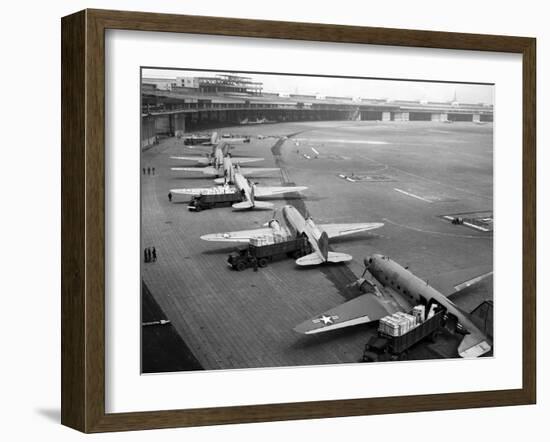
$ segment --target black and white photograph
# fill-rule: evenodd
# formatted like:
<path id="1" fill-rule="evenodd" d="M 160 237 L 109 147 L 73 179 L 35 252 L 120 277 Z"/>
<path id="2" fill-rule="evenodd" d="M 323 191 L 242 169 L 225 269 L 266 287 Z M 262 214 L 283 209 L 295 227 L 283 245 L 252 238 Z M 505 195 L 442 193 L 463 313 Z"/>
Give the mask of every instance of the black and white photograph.
<path id="1" fill-rule="evenodd" d="M 443 359 L 470 359 L 494 356 L 493 313 L 493 166 L 494 84 L 415 79 L 340 77 L 312 74 L 218 71 L 184 68 L 142 67 L 140 120 L 141 272 L 141 373 L 381 363 Z"/>

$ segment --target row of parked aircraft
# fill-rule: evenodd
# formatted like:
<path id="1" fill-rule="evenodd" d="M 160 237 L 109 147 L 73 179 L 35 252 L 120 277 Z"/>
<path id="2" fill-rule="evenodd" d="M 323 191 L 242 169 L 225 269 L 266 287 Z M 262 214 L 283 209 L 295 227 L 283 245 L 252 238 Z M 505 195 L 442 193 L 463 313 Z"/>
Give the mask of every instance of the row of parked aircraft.
<path id="1" fill-rule="evenodd" d="M 236 210 L 269 209 L 273 207 L 272 203 L 264 201 L 257 201 L 256 198 L 269 197 L 306 190 L 306 186 L 259 186 L 246 177 L 260 175 L 279 171 L 279 168 L 245 168 L 241 169 L 240 165 L 264 160 L 263 158 L 253 157 L 244 157 L 232 158 L 230 152 L 233 144 L 245 142 L 249 138 L 238 138 L 234 137 L 227 139 L 219 138 L 218 134 L 214 133 L 210 141 L 200 145 L 211 147 L 211 151 L 202 156 L 172 156 L 171 159 L 182 161 L 193 161 L 197 164 L 206 167 L 171 167 L 173 172 L 199 172 L 207 176 L 217 177 L 213 180 L 217 184 L 223 184 L 228 192 L 238 192 L 242 195 L 243 201 L 235 203 L 231 206 Z M 213 188 L 179 188 L 170 190 L 171 194 L 195 196 L 211 192 Z"/>
<path id="2" fill-rule="evenodd" d="M 490 273 L 472 278 L 469 282 L 461 284 L 461 290 L 445 295 L 388 257 L 376 254 L 365 259 L 365 270 L 362 276 L 356 283 L 362 290 L 363 294 L 310 319 L 295 327 L 295 331 L 305 334 L 316 334 L 379 320 L 383 317 L 401 311 L 407 311 L 420 303 L 436 302 L 447 310 L 447 315 L 455 318 L 458 330 L 464 337 L 458 347 L 458 354 L 464 358 L 479 357 L 492 349 L 492 341 L 474 322 L 470 313 L 460 308 L 454 301 L 459 302 L 462 294 L 474 285 L 482 282 Z M 300 266 L 308 266 L 330 263 L 346 262 L 352 260 L 352 255 L 329 251 L 329 239 L 376 229 L 384 225 L 376 222 L 335 224 L 317 224 L 310 218 L 305 218 L 295 207 L 288 205 L 274 211 L 273 217 L 260 228 L 202 235 L 201 239 L 208 241 L 246 243 L 257 238 L 274 238 L 283 233 L 293 237 L 306 236 L 313 252 L 297 259 L 296 264 Z M 271 208 L 274 204 L 256 201 L 255 198 L 305 190 L 305 186 L 281 187 L 257 186 L 245 177 L 280 170 L 276 168 L 262 168 L 241 169 L 239 165 L 263 160 L 260 158 L 231 158 L 229 144 L 213 135 L 208 145 L 212 147 L 212 152 L 197 161 L 204 168 L 173 167 L 173 171 L 201 171 L 205 176 L 217 176 L 216 184 L 233 185 L 243 194 L 243 201 L 232 205 L 236 209 Z M 171 189 L 173 194 L 197 195 L 206 189 Z M 196 160 L 198 157 L 171 157 L 177 160 Z M 232 137 L 231 144 L 240 141 Z"/>

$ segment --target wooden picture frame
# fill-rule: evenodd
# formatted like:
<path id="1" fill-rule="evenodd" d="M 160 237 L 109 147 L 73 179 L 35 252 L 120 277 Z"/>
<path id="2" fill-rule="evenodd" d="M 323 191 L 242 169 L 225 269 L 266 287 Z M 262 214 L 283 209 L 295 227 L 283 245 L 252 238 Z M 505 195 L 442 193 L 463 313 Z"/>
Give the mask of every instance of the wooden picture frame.
<path id="1" fill-rule="evenodd" d="M 62 18 L 62 366 L 62 424 L 86 432 L 97 432 L 334 417 L 529 404 L 536 402 L 536 99 L 536 42 L 533 38 L 315 24 L 99 10 L 85 10 Z M 521 389 L 340 400 L 179 410 L 108 414 L 105 410 L 105 199 L 105 33 L 107 29 L 154 31 L 349 43 L 514 53 L 522 55 L 523 77 L 523 380 Z"/>

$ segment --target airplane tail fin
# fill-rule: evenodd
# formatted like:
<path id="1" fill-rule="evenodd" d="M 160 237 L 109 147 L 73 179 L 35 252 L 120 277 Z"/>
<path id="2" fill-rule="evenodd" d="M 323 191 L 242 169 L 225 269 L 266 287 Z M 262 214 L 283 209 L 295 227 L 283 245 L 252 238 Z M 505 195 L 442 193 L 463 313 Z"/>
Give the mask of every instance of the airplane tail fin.
<path id="1" fill-rule="evenodd" d="M 352 256 L 342 253 L 332 252 L 328 252 L 327 258 L 325 260 L 317 251 L 312 253 L 304 256 L 296 260 L 296 264 L 300 266 L 305 266 L 318 265 L 327 262 L 335 263 L 342 262 L 346 262 L 351 260 Z"/>
<path id="2" fill-rule="evenodd" d="M 329 246 L 328 242 L 329 238 L 327 233 L 323 231 L 320 237 L 319 238 L 318 242 L 321 255 L 324 261 L 327 261 L 328 259 L 329 252 L 328 248 Z"/>
<path id="3" fill-rule="evenodd" d="M 459 355 L 463 358 L 476 358 L 490 351 L 492 346 L 486 337 L 480 333 L 473 333 L 465 336 L 459 345 L 458 350 Z"/>
<path id="4" fill-rule="evenodd" d="M 304 256 L 296 260 L 296 264 L 300 266 L 305 266 L 316 265 L 320 264 L 324 262 L 323 257 L 318 254 L 316 251 L 312 253 Z"/>
<path id="5" fill-rule="evenodd" d="M 331 262 L 333 263 L 350 261 L 353 258 L 350 255 L 342 253 L 333 252 L 329 251 L 329 240 L 327 232 L 322 232 L 322 233 L 318 240 L 319 250 L 298 259 L 296 263 L 301 266 L 315 265 L 320 264 L 326 262 Z"/>
<path id="6" fill-rule="evenodd" d="M 213 183 L 220 184 L 224 184 L 226 183 L 226 179 L 228 178 L 224 177 L 220 177 L 222 178 L 217 178 L 213 180 L 215 182 Z"/>
<path id="7" fill-rule="evenodd" d="M 353 259 L 352 256 L 344 253 L 330 252 L 328 252 L 328 254 L 327 261 L 332 263 L 345 262 L 351 261 Z"/>
<path id="8" fill-rule="evenodd" d="M 255 208 L 262 209 L 271 209 L 274 207 L 273 203 L 261 201 L 254 201 L 253 205 L 254 205 Z"/>
<path id="9" fill-rule="evenodd" d="M 255 208 L 262 209 L 271 209 L 273 208 L 273 204 L 269 202 L 257 201 L 254 202 L 250 201 L 244 201 L 242 202 L 236 203 L 232 205 L 233 208 L 238 210 L 242 210 Z"/>

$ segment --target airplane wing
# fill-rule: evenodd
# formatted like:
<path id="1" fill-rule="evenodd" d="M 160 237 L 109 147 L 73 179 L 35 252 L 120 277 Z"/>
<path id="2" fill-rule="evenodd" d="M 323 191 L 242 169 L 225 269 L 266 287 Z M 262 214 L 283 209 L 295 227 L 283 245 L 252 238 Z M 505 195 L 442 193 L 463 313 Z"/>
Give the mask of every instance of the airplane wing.
<path id="1" fill-rule="evenodd" d="M 304 186 L 287 187 L 275 186 L 264 186 L 260 187 L 254 187 L 254 197 L 263 197 L 295 192 L 299 192 L 308 188 Z"/>
<path id="2" fill-rule="evenodd" d="M 390 300 L 369 292 L 344 303 L 300 324 L 293 329 L 297 332 L 304 334 L 315 334 L 343 328 L 355 325 L 368 323 L 379 319 L 387 315 L 392 314 L 400 310 L 394 302 Z"/>
<path id="3" fill-rule="evenodd" d="M 378 228 L 383 226 L 383 223 L 350 223 L 346 224 L 317 224 L 317 227 L 321 230 L 326 232 L 329 238 L 333 238 L 356 233 L 370 230 Z"/>
<path id="4" fill-rule="evenodd" d="M 482 301 L 489 301 L 493 299 L 493 273 L 491 272 L 477 277 L 455 286 L 454 291 L 446 295 L 448 299 L 465 311 L 472 312 Z"/>
<path id="5" fill-rule="evenodd" d="M 493 269 L 492 264 L 479 265 L 463 268 L 459 268 L 449 271 L 443 272 L 436 274 L 427 274 L 423 276 L 424 279 L 429 280 L 430 285 L 432 286 L 448 297 L 450 296 L 454 296 L 454 293 L 460 291 L 468 286 L 474 286 L 478 283 L 490 277 Z"/>
<path id="6" fill-rule="evenodd" d="M 394 290 L 390 287 L 384 286 L 377 281 L 369 272 L 366 272 L 364 277 L 354 284 L 363 294 L 359 296 L 298 325 L 293 329 L 298 332 L 305 334 L 315 334 L 333 330 L 375 321 L 385 316 L 401 311 L 409 311 L 412 307 L 409 300 L 401 296 Z"/>
<path id="7" fill-rule="evenodd" d="M 253 202 L 250 200 L 246 200 L 241 202 L 235 203 L 231 207 L 237 210 L 260 209 L 271 209 L 274 207 L 273 203 L 267 202 L 257 201 L 257 200 Z"/>
<path id="8" fill-rule="evenodd" d="M 245 176 L 245 177 L 254 175 L 263 174 L 262 173 L 277 172 L 281 170 L 278 168 L 244 168 L 240 170 L 241 175 Z"/>
<path id="9" fill-rule="evenodd" d="M 466 335 L 463 339 L 459 345 L 458 350 L 458 354 L 463 358 L 476 358 L 488 352 L 492 349 L 492 344 L 484 334 L 479 332 L 475 332 Z"/>
<path id="10" fill-rule="evenodd" d="M 188 195 L 196 195 L 207 194 L 212 192 L 212 188 L 181 188 L 177 189 L 170 189 L 171 194 Z"/>
<path id="11" fill-rule="evenodd" d="M 211 176 L 216 176 L 220 174 L 219 170 L 213 167 L 206 167 L 202 168 L 192 167 L 172 167 L 171 170 L 174 171 L 196 172 L 206 175 Z"/>
<path id="12" fill-rule="evenodd" d="M 231 161 L 234 165 L 239 164 L 243 164 L 262 161 L 265 159 L 263 158 L 243 157 L 231 157 Z"/>
<path id="13" fill-rule="evenodd" d="M 195 150 L 207 153 L 212 151 L 212 144 L 209 143 L 211 142 L 204 142 L 202 143 L 195 144 L 189 145 L 185 145 L 185 149 Z"/>
<path id="14" fill-rule="evenodd" d="M 233 242 L 248 243 L 250 239 L 256 238 L 269 237 L 273 237 L 273 230 L 269 227 L 265 227 L 267 228 L 262 228 L 230 232 L 217 233 L 204 235 L 200 237 L 202 240 L 218 242 Z"/>
<path id="15" fill-rule="evenodd" d="M 170 159 L 180 160 L 185 161 L 190 161 L 195 162 L 199 164 L 203 164 L 208 165 L 210 161 L 210 159 L 205 157 L 197 157 L 177 156 L 171 156 Z"/>

